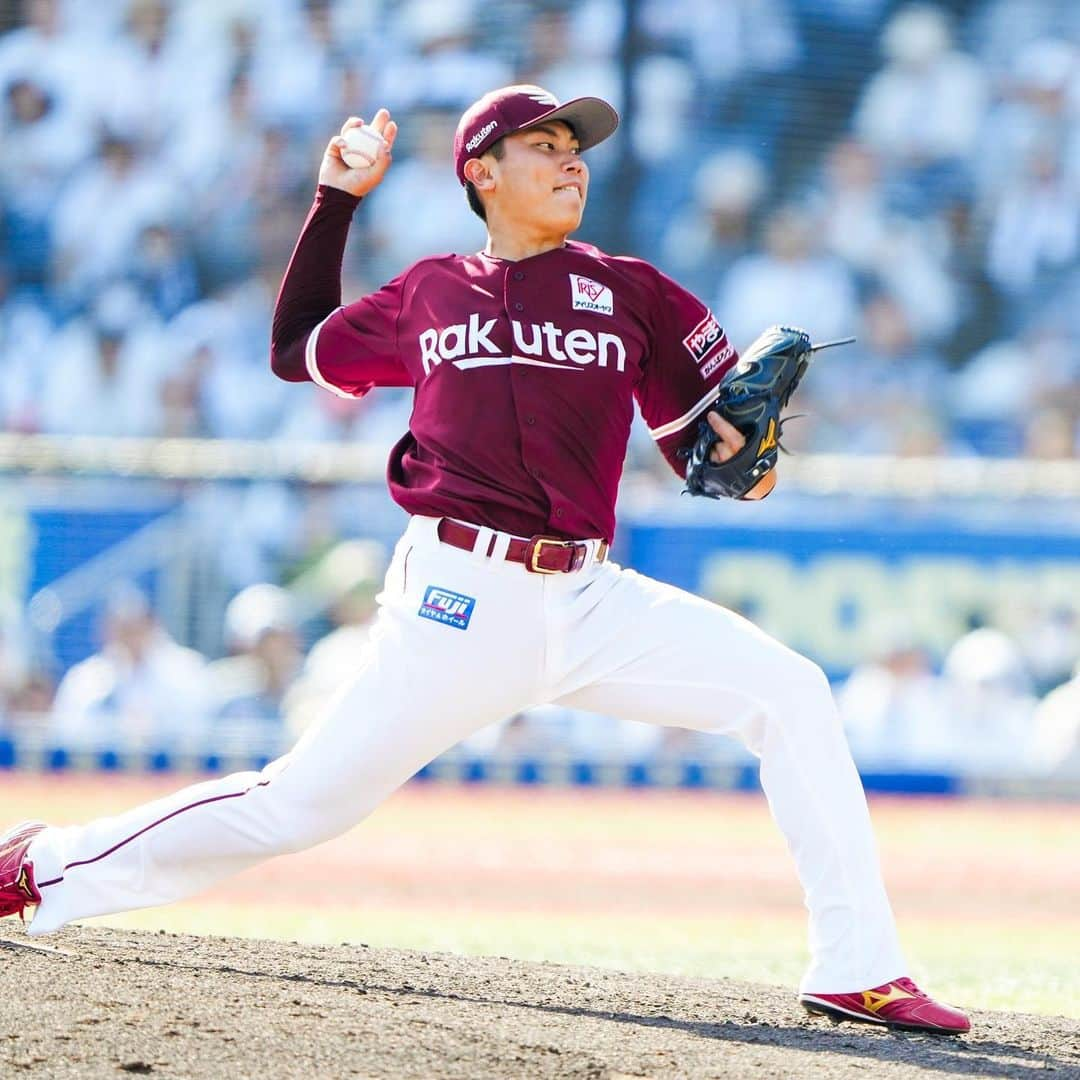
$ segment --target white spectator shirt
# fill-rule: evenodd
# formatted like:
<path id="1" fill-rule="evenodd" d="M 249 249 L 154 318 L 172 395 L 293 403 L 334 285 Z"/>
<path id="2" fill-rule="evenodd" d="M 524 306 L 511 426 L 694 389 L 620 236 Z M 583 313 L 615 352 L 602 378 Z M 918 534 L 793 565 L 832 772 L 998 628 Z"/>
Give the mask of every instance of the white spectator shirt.
<path id="1" fill-rule="evenodd" d="M 824 340 L 851 334 L 857 324 L 858 310 L 852 273 L 840 262 L 830 257 L 814 256 L 792 261 L 779 259 L 769 255 L 751 254 L 738 259 L 727 276 L 713 309 L 724 313 L 729 339 L 741 351 L 766 327 L 773 324 L 803 326 L 815 339 Z"/>
<path id="2" fill-rule="evenodd" d="M 133 664 L 127 654 L 108 646 L 70 669 L 59 684 L 53 710 L 53 734 L 66 746 L 93 748 L 130 740 L 138 744 L 167 746 L 187 742 L 197 745 L 206 725 L 207 691 L 204 657 L 175 643 L 162 632 L 140 664 Z"/>
<path id="3" fill-rule="evenodd" d="M 749 72 L 770 72 L 787 70 L 799 59 L 800 46 L 796 28 L 786 4 L 776 0 L 725 0 L 724 4 L 711 0 L 646 0 L 641 15 L 642 25 L 648 36 L 671 39 L 690 49 L 695 68 L 709 83 L 730 83 Z"/>
<path id="4" fill-rule="evenodd" d="M 414 158 L 394 164 L 379 189 L 377 210 L 371 222 L 373 237 L 380 259 L 394 272 L 434 253 L 476 251 L 483 248 L 485 240 L 483 224 L 469 209 L 462 188 L 447 177 L 447 165 Z M 417 213 L 417 207 L 423 207 L 423 213 Z"/>
<path id="5" fill-rule="evenodd" d="M 45 371 L 40 360 L 54 331 L 45 309 L 31 300 L 10 300 L 0 306 L 0 369 L 5 373 L 0 383 L 0 429 L 11 431 L 34 431 L 38 426 L 41 404 L 44 398 Z"/>
<path id="6" fill-rule="evenodd" d="M 148 330 L 151 339 L 133 332 L 121 345 L 116 372 L 110 376 L 103 372 L 98 359 L 97 344 L 89 325 L 75 322 L 56 334 L 47 344 L 45 352 L 51 361 L 45 379 L 40 416 L 41 429 L 46 433 L 62 435 L 149 436 L 157 433 L 160 419 L 159 378 L 153 339 L 158 337 L 154 330 Z"/>
<path id="7" fill-rule="evenodd" d="M 135 164 L 127 173 L 117 174 L 97 159 L 75 175 L 61 193 L 54 218 L 54 238 L 62 282 L 70 286 L 89 289 L 96 283 L 124 273 L 128 268 L 140 230 L 148 224 L 173 221 L 180 213 L 184 197 L 179 185 L 152 164 Z"/>
<path id="8" fill-rule="evenodd" d="M 492 54 L 461 48 L 435 50 L 427 55 L 407 53 L 373 71 L 372 101 L 394 103 L 397 109 L 404 111 L 427 104 L 462 109 L 495 87 L 513 83 L 513 70 Z"/>
<path id="9" fill-rule="evenodd" d="M 46 217 L 51 213 L 54 201 L 61 186 L 76 169 L 90 158 L 93 150 L 93 130 L 63 108 L 60 99 L 42 118 L 31 124 L 11 125 L 0 129 L 3 152 L 0 156 L 0 193 L 7 205 L 18 207 L 21 212 L 35 216 Z"/>
<path id="10" fill-rule="evenodd" d="M 987 272 L 996 283 L 1009 292 L 1023 293 L 1035 286 L 1041 271 L 1063 271 L 1074 268 L 1080 249 L 1080 199 L 1060 181 L 1040 182 L 1034 179 L 1021 179 L 1004 194 L 994 215 L 987 259 Z"/>
<path id="11" fill-rule="evenodd" d="M 895 65 L 888 66 L 872 77 L 859 104 L 854 121 L 855 132 L 866 142 L 890 159 L 924 159 L 932 161 L 966 156 L 973 152 L 986 104 L 986 89 L 984 75 L 976 62 L 962 53 L 953 52 L 945 55 L 926 71 L 915 71 Z"/>
<path id="12" fill-rule="evenodd" d="M 25 77 L 48 88 L 55 98 L 57 111 L 86 112 L 85 103 L 95 97 L 94 69 L 98 50 L 97 42 L 83 42 L 70 32 L 62 32 L 53 36 L 45 35 L 29 25 L 0 36 L 0 88 L 17 79 Z M 83 123 L 91 118 L 83 116 Z"/>
<path id="13" fill-rule="evenodd" d="M 1080 778 L 1080 674 L 1069 682 L 1051 691 L 1036 708 L 1033 723 L 1033 765 L 1039 773 Z"/>
<path id="14" fill-rule="evenodd" d="M 856 668 L 836 694 L 837 705 L 856 761 L 865 768 L 918 770 L 928 772 L 952 769 L 965 752 L 959 741 L 959 732 L 950 721 L 948 688 L 941 679 L 928 672 L 900 676 L 883 665 L 872 663 Z"/>

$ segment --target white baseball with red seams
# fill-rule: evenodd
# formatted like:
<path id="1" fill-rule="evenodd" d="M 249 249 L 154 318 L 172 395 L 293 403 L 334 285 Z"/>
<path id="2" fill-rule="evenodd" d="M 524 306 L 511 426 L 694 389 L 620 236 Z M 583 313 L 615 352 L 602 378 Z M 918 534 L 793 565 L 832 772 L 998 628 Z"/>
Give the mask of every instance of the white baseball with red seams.
<path id="1" fill-rule="evenodd" d="M 367 124 L 347 129 L 343 135 L 346 146 L 342 151 L 342 160 L 351 168 L 365 168 L 371 166 L 377 158 L 380 148 L 386 144 L 380 132 Z"/>

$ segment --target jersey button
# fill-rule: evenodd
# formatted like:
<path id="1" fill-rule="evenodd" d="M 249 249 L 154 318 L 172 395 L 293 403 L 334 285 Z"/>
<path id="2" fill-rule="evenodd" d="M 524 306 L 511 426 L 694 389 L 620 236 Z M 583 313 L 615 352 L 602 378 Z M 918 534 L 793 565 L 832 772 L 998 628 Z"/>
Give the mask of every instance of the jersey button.
<path id="1" fill-rule="evenodd" d="M 515 271 L 513 275 L 513 279 L 517 281 L 521 281 L 525 279 L 525 274 L 520 271 Z"/>
<path id="2" fill-rule="evenodd" d="M 520 302 L 516 302 L 514 305 L 514 309 L 518 311 L 524 311 L 524 305 Z"/>
<path id="3" fill-rule="evenodd" d="M 564 516 L 564 510 L 561 508 L 557 508 L 555 512 L 556 513 L 556 517 L 561 518 Z"/>
<path id="4" fill-rule="evenodd" d="M 534 426 L 536 422 L 535 416 L 530 416 L 525 419 L 528 426 Z"/>

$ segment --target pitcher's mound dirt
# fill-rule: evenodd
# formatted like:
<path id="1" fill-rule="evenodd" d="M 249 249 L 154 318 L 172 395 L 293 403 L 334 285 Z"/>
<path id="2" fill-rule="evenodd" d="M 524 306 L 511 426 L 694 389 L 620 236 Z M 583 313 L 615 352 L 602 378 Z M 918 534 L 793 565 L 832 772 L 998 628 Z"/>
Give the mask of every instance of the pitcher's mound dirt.
<path id="1" fill-rule="evenodd" d="M 823 1077 L 924 1078 L 935 1073 L 1011 1078 L 1080 1077 L 1080 1024 L 1069 1019 L 1001 1013 L 976 1013 L 973 1033 L 960 1039 L 902 1035 L 851 1024 L 836 1026 L 804 1015 L 790 989 L 724 980 L 708 980 L 352 946 L 330 947 L 75 928 L 42 941 L 49 951 L 6 944 L 38 945 L 6 925 L 0 950 L 0 1077 L 117 1077 L 125 1074 L 227 1080 L 288 1077 L 451 1078 L 580 1078 L 622 1080 L 626 1078 Z"/>

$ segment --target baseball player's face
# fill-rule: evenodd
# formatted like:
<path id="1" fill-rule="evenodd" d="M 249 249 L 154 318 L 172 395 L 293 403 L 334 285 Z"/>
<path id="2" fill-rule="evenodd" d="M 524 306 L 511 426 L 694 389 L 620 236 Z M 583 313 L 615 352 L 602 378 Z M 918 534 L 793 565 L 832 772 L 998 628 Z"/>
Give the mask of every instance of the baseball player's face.
<path id="1" fill-rule="evenodd" d="M 560 120 L 507 136 L 504 140 L 505 151 L 501 161 L 489 156 L 488 160 L 495 183 L 493 195 L 503 219 L 519 222 L 526 227 L 566 235 L 579 228 L 587 195 L 589 175 L 587 167 L 579 155 L 578 141 L 570 127 Z"/>

